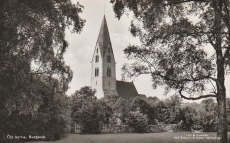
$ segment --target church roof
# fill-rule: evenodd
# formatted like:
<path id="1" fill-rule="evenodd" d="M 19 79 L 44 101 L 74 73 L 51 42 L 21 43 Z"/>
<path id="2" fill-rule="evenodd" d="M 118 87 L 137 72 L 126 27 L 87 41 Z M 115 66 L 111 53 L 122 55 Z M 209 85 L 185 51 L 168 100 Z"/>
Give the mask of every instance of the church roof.
<path id="1" fill-rule="evenodd" d="M 134 84 L 133 83 L 133 82 L 117 81 L 116 80 L 117 91 L 119 96 L 121 96 L 121 97 L 126 99 L 135 97 L 139 95 L 136 89 Z"/>
<path id="2" fill-rule="evenodd" d="M 97 41 L 98 44 L 100 48 L 102 58 L 104 58 L 104 56 L 106 52 L 108 46 L 111 45 L 111 41 L 110 39 L 109 32 L 107 24 L 105 14 L 103 18 L 103 19 L 99 33 L 99 35 Z"/>

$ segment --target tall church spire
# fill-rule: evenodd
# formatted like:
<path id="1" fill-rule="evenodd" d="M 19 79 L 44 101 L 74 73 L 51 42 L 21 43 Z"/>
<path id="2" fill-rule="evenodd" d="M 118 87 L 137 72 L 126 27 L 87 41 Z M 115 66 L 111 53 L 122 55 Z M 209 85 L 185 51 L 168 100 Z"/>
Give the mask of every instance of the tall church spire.
<path id="1" fill-rule="evenodd" d="M 138 96 L 138 93 L 133 83 L 125 82 L 116 80 L 116 64 L 112 46 L 109 34 L 109 32 L 107 24 L 105 15 L 104 15 L 99 33 L 97 41 L 93 55 L 91 63 L 91 85 L 92 89 L 96 89 L 96 91 L 95 95 L 99 98 L 105 97 L 109 95 L 118 95 L 124 98 L 130 98 Z"/>
<path id="2" fill-rule="evenodd" d="M 98 37 L 93 56 L 91 64 L 91 87 L 97 91 L 95 95 L 99 98 L 109 95 L 118 95 L 116 88 L 116 65 L 111 42 L 109 34 L 108 26 L 107 25 L 106 18 L 104 15 L 102 22 Z"/>
<path id="3" fill-rule="evenodd" d="M 104 56 L 106 52 L 107 47 L 110 45 L 111 45 L 111 41 L 110 39 L 109 32 L 106 19 L 105 14 L 103 18 L 103 19 L 99 33 L 98 37 L 97 42 L 99 45 L 102 57 L 103 59 L 104 57 Z"/>
<path id="4" fill-rule="evenodd" d="M 104 15 L 100 30 L 97 42 L 98 43 L 104 42 L 105 43 L 111 43 L 110 39 L 109 32 L 106 19 L 105 15 Z"/>

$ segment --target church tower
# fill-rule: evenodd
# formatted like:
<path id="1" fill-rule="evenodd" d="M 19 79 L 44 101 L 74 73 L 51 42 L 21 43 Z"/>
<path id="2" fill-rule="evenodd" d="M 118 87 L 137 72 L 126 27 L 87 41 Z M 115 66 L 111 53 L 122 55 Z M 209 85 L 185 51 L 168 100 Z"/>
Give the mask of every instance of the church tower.
<path id="1" fill-rule="evenodd" d="M 99 34 L 91 62 L 91 85 L 92 89 L 97 89 L 96 95 L 99 99 L 107 95 L 118 95 L 116 87 L 116 71 L 115 60 L 114 56 L 108 28 L 106 20 L 106 18 L 104 15 L 103 19 L 99 33 Z"/>

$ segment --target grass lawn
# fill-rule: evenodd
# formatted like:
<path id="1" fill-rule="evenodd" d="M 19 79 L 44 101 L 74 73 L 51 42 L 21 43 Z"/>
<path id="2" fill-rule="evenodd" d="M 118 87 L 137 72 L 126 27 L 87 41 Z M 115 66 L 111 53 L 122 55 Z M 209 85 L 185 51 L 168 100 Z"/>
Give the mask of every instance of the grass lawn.
<path id="1" fill-rule="evenodd" d="M 149 133 L 139 134 L 131 133 L 111 134 L 70 134 L 65 138 L 61 140 L 57 141 L 43 142 L 26 142 L 29 143 L 216 143 L 216 133 L 214 132 L 193 133 L 191 132 L 175 132 L 177 133 L 169 132 L 166 132 L 162 133 Z M 230 141 L 230 133 L 228 133 L 228 141 Z"/>

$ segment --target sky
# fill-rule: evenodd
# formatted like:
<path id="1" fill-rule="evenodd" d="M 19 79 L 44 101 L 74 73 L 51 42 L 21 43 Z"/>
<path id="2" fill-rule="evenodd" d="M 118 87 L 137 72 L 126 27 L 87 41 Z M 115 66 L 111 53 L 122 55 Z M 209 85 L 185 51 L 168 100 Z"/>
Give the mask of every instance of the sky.
<path id="1" fill-rule="evenodd" d="M 109 31 L 115 58 L 116 63 L 116 76 L 117 80 L 121 80 L 121 69 L 123 64 L 129 62 L 125 57 L 123 50 L 130 44 L 139 44 L 139 39 L 133 37 L 129 31 L 131 21 L 133 18 L 132 12 L 131 14 L 122 16 L 120 20 L 115 17 L 110 0 L 71 0 L 75 3 L 78 2 L 84 6 L 83 13 L 80 14 L 81 17 L 86 20 L 85 27 L 84 25 L 83 30 L 80 34 L 74 33 L 69 32 L 71 31 L 66 31 L 66 39 L 69 44 L 67 51 L 64 55 L 65 64 L 70 66 L 73 72 L 73 77 L 72 81 L 69 85 L 69 90 L 67 91 L 67 95 L 71 95 L 77 90 L 84 86 L 90 86 L 91 67 L 91 63 L 92 58 L 102 21 L 104 14 L 106 17 Z M 128 81 L 133 81 L 139 94 L 145 94 L 147 97 L 152 96 L 156 96 L 161 99 L 169 98 L 169 95 L 163 95 L 164 91 L 163 88 L 152 89 L 151 75 L 142 75 L 134 79 Z M 228 77 L 225 84 L 227 88 L 230 83 L 230 77 Z M 227 89 L 227 94 L 230 98 L 230 91 Z"/>

